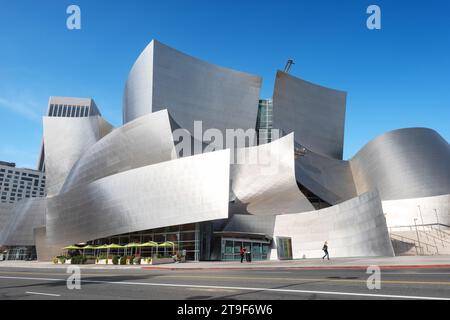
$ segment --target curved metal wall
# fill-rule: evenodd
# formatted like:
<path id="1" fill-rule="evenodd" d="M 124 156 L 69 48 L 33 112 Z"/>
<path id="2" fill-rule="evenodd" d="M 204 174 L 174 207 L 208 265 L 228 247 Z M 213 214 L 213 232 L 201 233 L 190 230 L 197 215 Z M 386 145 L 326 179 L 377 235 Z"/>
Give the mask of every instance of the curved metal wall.
<path id="1" fill-rule="evenodd" d="M 363 148 L 355 156 L 350 162 L 356 187 L 358 194 L 377 189 L 382 200 L 392 200 L 425 197 L 450 194 L 450 146 L 439 134 L 432 130 L 421 128 L 411 128 L 392 131 L 384 134 L 371 141 Z"/>
<path id="2" fill-rule="evenodd" d="M 370 192 L 332 207 L 312 212 L 276 216 L 274 237 L 290 237 L 292 242 L 293 259 L 310 258 L 318 258 L 323 256 L 322 248 L 325 241 L 328 241 L 330 257 L 392 256 L 394 254 L 379 196 L 377 192 Z M 271 258 L 276 260 L 276 253 L 274 249 Z"/>
<path id="3" fill-rule="evenodd" d="M 346 105 L 346 93 L 342 91 L 338 91 L 320 86 L 300 79 L 283 72 L 277 71 L 273 99 L 273 127 L 281 130 L 285 133 L 295 132 L 295 141 L 313 152 L 336 159 L 342 159 Z"/>
<path id="4" fill-rule="evenodd" d="M 62 194 L 79 185 L 88 183 L 110 175 L 136 168 L 170 160 L 176 159 L 176 155 L 174 146 L 169 118 L 167 110 L 163 110 L 158 112 L 146 115 L 126 124 L 122 127 L 116 129 L 93 145 L 86 151 L 76 163 L 67 178 L 61 190 Z"/>
<path id="5" fill-rule="evenodd" d="M 356 190 L 349 161 L 338 160 L 322 156 L 311 151 L 307 151 L 303 156 L 298 156 L 295 162 L 296 168 L 296 178 L 302 185 L 326 202 L 333 205 L 348 200 L 357 196 Z"/>
<path id="6" fill-rule="evenodd" d="M 125 86 L 123 98 L 123 123 L 125 124 L 133 120 L 152 112 L 153 74 L 153 69 L 154 41 L 152 41 L 144 50 L 140 55 L 134 64 L 130 72 L 127 80 Z"/>
<path id="7" fill-rule="evenodd" d="M 160 163 L 135 169 L 109 176 L 48 199 L 48 208 L 46 233 L 50 244 L 68 244 L 97 239 L 109 236 L 137 231 L 197 222 L 228 218 L 229 164 L 230 150 L 224 150 Z"/>
<path id="8" fill-rule="evenodd" d="M 223 132 L 227 129 L 239 128 L 244 129 L 255 129 L 257 116 L 261 81 L 260 77 L 217 66 L 184 54 L 157 41 L 153 40 L 138 58 L 129 75 L 125 88 L 123 106 L 124 124 L 147 113 L 167 109 L 174 120 L 179 126 L 193 133 L 194 121 L 202 121 L 204 130 L 211 128 L 219 129 Z"/>
<path id="9" fill-rule="evenodd" d="M 430 129 L 418 128 L 407 128 L 385 133 L 366 144 L 350 161 L 342 161 L 319 155 L 311 151 L 307 151 L 296 159 L 296 176 L 298 181 L 315 194 L 331 204 L 336 204 L 362 194 L 369 191 L 378 190 L 383 201 L 437 196 L 450 193 L 450 146 L 438 133 Z"/>
<path id="10" fill-rule="evenodd" d="M 256 147 L 236 149 L 236 159 L 239 163 L 232 163 L 231 168 L 231 189 L 240 204 L 244 204 L 245 212 L 231 206 L 231 213 L 249 213 L 255 215 L 269 215 L 308 211 L 314 210 L 313 206 L 298 188 L 295 177 L 294 160 L 294 133 L 273 142 Z"/>
<path id="11" fill-rule="evenodd" d="M 11 246 L 34 246 L 34 240 L 33 229 L 39 226 L 45 225 L 46 221 L 46 198 L 27 198 L 29 199 L 24 199 L 14 204 L 11 209 L 11 213 L 8 220 L 5 225 L 5 226 L 0 235 L 0 245 Z"/>
<path id="12" fill-rule="evenodd" d="M 58 194 L 65 181 L 67 176 L 78 159 L 93 145 L 112 130 L 112 126 L 99 116 L 93 116 L 89 117 L 77 118 L 47 117 L 43 118 L 46 177 L 46 182 L 47 194 L 50 196 Z"/>
<path id="13" fill-rule="evenodd" d="M 3 238 L 7 232 L 8 231 L 7 227 L 8 227 L 12 217 L 13 217 L 13 212 L 14 204 L 6 203 L 0 203 L 0 246 L 3 245 Z"/>

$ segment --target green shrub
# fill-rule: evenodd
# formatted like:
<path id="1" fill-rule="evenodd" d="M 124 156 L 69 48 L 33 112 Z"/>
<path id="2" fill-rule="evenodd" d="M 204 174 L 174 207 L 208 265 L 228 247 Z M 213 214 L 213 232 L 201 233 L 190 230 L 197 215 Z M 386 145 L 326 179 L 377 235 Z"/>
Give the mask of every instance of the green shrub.
<path id="1" fill-rule="evenodd" d="M 119 257 L 117 255 L 113 255 L 112 258 L 112 262 L 114 265 L 118 265 L 119 263 Z"/>
<path id="2" fill-rule="evenodd" d="M 126 256 L 122 256 L 120 259 L 120 260 L 119 264 L 122 265 L 126 265 L 127 261 L 127 257 Z"/>
<path id="3" fill-rule="evenodd" d="M 139 265 L 141 264 L 141 258 L 139 257 L 134 257 L 133 262 L 134 264 Z"/>
<path id="4" fill-rule="evenodd" d="M 73 256 L 71 259 L 71 264 L 84 264 L 86 262 L 87 258 L 82 256 Z"/>
<path id="5" fill-rule="evenodd" d="M 130 256 L 129 258 L 128 256 L 128 261 L 130 265 L 133 265 L 135 256 Z"/>
<path id="6" fill-rule="evenodd" d="M 53 263 L 56 264 L 58 264 L 59 259 L 56 257 L 53 258 Z"/>

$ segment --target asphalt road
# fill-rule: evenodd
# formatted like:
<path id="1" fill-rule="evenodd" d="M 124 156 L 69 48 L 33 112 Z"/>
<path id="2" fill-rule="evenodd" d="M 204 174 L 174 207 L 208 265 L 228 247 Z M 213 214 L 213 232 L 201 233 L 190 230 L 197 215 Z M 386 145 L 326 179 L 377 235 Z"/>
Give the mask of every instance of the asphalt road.
<path id="1" fill-rule="evenodd" d="M 68 275 L 64 269 L 54 269 L 8 268 L 0 267 L 0 299 L 45 299 L 49 300 L 72 299 L 109 299 L 192 300 L 208 300 L 212 299 L 227 300 L 254 300 L 299 299 L 304 300 L 327 299 L 434 299 L 439 298 L 450 299 L 450 269 L 390 269 L 381 271 L 381 289 L 369 290 L 367 286 L 367 280 L 370 275 L 361 269 L 321 270 L 230 270 L 175 271 L 130 269 L 101 270 L 97 269 L 82 269 L 81 274 L 81 289 L 68 290 L 67 281 Z"/>

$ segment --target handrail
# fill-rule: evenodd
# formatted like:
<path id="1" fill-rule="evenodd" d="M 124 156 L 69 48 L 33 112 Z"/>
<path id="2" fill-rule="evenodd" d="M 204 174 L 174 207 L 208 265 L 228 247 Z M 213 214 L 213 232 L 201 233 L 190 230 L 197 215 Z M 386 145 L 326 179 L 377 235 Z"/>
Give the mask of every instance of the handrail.
<path id="1" fill-rule="evenodd" d="M 423 251 L 423 246 L 419 245 L 416 244 L 421 242 L 418 240 L 402 236 L 397 234 L 391 233 L 390 236 L 400 238 L 401 242 L 403 239 L 407 240 L 412 241 L 416 249 L 416 254 L 417 252 L 417 248 L 418 248 L 422 249 L 420 250 L 422 255 L 425 255 Z M 437 254 L 439 253 L 438 247 L 435 245 L 429 244 L 425 242 L 422 244 L 426 246 L 427 253 L 428 252 L 430 251 L 429 248 L 430 247 L 435 249 Z"/>
<path id="2" fill-rule="evenodd" d="M 404 228 L 410 229 L 408 230 L 410 231 L 414 231 L 425 234 L 425 235 L 429 241 L 429 237 L 433 238 L 433 240 L 437 240 L 442 242 L 442 246 L 446 246 L 444 244 L 445 241 L 449 246 L 450 244 L 450 240 L 445 239 L 447 238 L 437 236 L 425 230 L 419 228 L 419 226 L 428 226 L 432 229 L 437 232 L 443 232 L 446 236 L 450 236 L 447 232 L 437 229 L 433 229 L 433 225 L 434 226 L 438 224 L 431 224 L 427 225 L 417 225 L 417 229 L 416 226 L 409 226 L 395 227 L 395 229 Z M 395 231 L 392 231 L 393 227 L 389 228 L 390 233 L 395 232 Z M 396 229 L 397 232 L 401 232 L 403 231 L 397 230 Z M 439 224 L 443 226 L 445 225 Z"/>

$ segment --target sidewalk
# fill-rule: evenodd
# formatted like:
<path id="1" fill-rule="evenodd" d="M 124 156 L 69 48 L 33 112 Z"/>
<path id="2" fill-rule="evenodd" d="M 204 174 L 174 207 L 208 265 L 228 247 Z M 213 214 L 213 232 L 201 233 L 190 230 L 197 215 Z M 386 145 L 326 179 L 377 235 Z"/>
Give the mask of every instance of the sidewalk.
<path id="1" fill-rule="evenodd" d="M 256 261 L 251 263 L 229 262 L 202 262 L 194 263 L 172 264 L 153 266 L 144 266 L 143 269 L 158 270 L 226 270 L 252 270 L 256 269 L 271 270 L 288 270 L 303 269 L 307 270 L 322 269 L 365 269 L 370 266 L 378 266 L 383 269 L 408 268 L 446 268 L 450 269 L 450 256 L 434 256 L 418 257 L 382 257 L 370 258 L 339 258 L 328 260 L 314 259 L 276 261 Z"/>
<path id="2" fill-rule="evenodd" d="M 387 269 L 404 268 L 446 268 L 450 269 L 450 256 L 424 256 L 420 257 L 414 256 L 408 257 L 404 256 L 402 257 L 387 257 L 365 258 L 338 258 L 329 260 L 315 259 L 311 259 L 280 261 L 255 261 L 251 263 L 241 263 L 237 261 L 227 262 L 198 262 L 178 263 L 153 266 L 149 265 L 145 266 L 136 265 L 132 266 L 110 265 L 82 265 L 81 268 L 86 269 L 111 269 L 109 270 L 121 269 L 171 270 L 253 270 L 257 269 L 270 270 L 276 270 L 303 269 L 307 270 L 322 269 L 351 269 L 366 268 L 372 265 Z M 0 261 L 0 268 L 4 267 L 17 268 L 30 268 L 65 269 L 69 265 L 56 265 L 50 262 L 40 262 L 34 261 L 30 262 L 18 261 Z"/>

